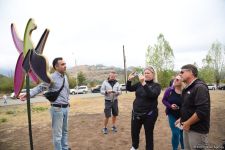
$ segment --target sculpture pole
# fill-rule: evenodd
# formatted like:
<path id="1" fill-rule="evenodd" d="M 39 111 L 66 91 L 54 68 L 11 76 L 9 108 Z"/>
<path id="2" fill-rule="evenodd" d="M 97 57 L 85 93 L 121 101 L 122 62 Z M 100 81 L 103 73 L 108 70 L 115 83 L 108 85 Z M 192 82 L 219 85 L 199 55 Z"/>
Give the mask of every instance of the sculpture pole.
<path id="1" fill-rule="evenodd" d="M 28 121 L 29 133 L 30 145 L 30 149 L 33 150 L 33 143 L 32 132 L 31 117 L 30 101 L 30 83 L 29 79 L 30 81 L 28 73 L 26 73 L 26 86 L 27 100 L 27 107 Z"/>
<path id="2" fill-rule="evenodd" d="M 14 43 L 19 53 L 20 54 L 16 65 L 14 79 L 14 90 L 16 97 L 18 97 L 23 86 L 24 77 L 25 75 L 26 81 L 26 89 L 27 107 L 28 121 L 29 135 L 30 145 L 30 149 L 33 150 L 32 126 L 31 117 L 30 96 L 30 78 L 37 83 L 39 83 L 39 80 L 49 84 L 51 83 L 51 80 L 50 75 L 48 71 L 48 62 L 47 60 L 42 54 L 49 32 L 50 31 L 46 28 L 40 39 L 36 47 L 34 49 L 33 43 L 31 39 L 31 35 L 32 31 L 36 29 L 37 27 L 32 18 L 28 21 L 24 34 L 24 40 L 22 41 L 19 37 L 16 31 L 15 26 L 14 24 L 11 24 L 11 31 Z"/>

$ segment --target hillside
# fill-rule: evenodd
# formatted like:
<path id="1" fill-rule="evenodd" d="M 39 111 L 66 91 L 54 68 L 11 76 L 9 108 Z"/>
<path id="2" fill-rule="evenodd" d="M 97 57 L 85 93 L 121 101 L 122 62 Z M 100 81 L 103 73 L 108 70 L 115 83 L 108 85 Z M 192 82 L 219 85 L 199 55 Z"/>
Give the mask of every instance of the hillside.
<path id="1" fill-rule="evenodd" d="M 117 79 L 120 83 L 124 83 L 124 70 L 121 68 L 116 67 L 112 66 L 96 65 L 90 65 L 92 66 L 86 65 L 81 65 L 67 69 L 67 71 L 71 77 L 72 76 L 75 77 L 77 72 L 78 72 L 82 71 L 85 75 L 88 81 L 94 81 L 101 82 L 107 78 L 109 73 L 111 70 L 115 70 L 117 74 Z"/>
<path id="2" fill-rule="evenodd" d="M 0 74 L 0 78 L 6 77 L 4 75 Z"/>

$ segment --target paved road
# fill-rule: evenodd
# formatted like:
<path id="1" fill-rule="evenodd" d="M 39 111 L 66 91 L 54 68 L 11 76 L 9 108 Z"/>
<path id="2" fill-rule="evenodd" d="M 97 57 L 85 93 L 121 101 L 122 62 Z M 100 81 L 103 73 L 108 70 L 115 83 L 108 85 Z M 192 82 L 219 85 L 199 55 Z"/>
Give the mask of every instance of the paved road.
<path id="1" fill-rule="evenodd" d="M 27 101 L 22 101 L 18 99 L 12 99 L 9 97 L 7 98 L 7 102 L 5 105 L 3 98 L 0 98 L 0 106 L 6 106 L 13 105 L 24 104 L 25 106 L 26 102 Z M 71 95 L 70 94 L 70 98 L 85 98 L 95 97 L 99 97 L 103 96 L 99 93 L 89 93 L 85 94 Z M 41 95 L 38 95 L 33 98 L 31 98 L 31 103 L 44 102 L 48 102 L 48 101 L 45 97 Z"/>

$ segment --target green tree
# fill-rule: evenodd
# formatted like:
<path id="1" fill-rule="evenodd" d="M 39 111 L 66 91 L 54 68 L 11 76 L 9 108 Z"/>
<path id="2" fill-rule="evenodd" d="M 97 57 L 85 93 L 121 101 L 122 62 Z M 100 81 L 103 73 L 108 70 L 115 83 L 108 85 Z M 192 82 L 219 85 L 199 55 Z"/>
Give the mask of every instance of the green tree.
<path id="1" fill-rule="evenodd" d="M 78 73 L 77 78 L 79 87 L 81 85 L 87 84 L 86 83 L 86 78 L 85 74 L 81 71 L 79 72 Z"/>
<path id="2" fill-rule="evenodd" d="M 76 79 L 75 77 L 69 77 L 68 80 L 69 84 L 69 88 L 75 88 L 77 86 Z"/>
<path id="3" fill-rule="evenodd" d="M 13 78 L 10 78 L 5 76 L 1 76 L 0 79 L 0 91 L 3 92 L 12 92 L 13 90 Z"/>
<path id="4" fill-rule="evenodd" d="M 157 71 L 166 70 L 173 70 L 174 66 L 174 57 L 173 50 L 170 45 L 168 41 L 165 39 L 163 34 L 160 34 L 157 38 L 157 43 L 153 46 L 155 47 L 148 46 L 146 54 L 146 65 L 150 65 L 158 69 L 157 70 Z"/>
<path id="5" fill-rule="evenodd" d="M 159 71 L 158 74 L 158 81 L 161 85 L 163 88 L 168 87 L 171 80 L 172 80 L 172 76 L 175 74 L 174 71 L 170 70 L 162 70 L 164 71 Z"/>
<path id="6" fill-rule="evenodd" d="M 89 87 L 95 87 L 97 85 L 97 81 L 91 80 L 93 81 L 89 81 Z"/>
<path id="7" fill-rule="evenodd" d="M 175 73 L 173 72 L 174 64 L 174 57 L 173 50 L 170 45 L 168 41 L 165 39 L 163 34 L 159 34 L 159 35 L 157 38 L 157 43 L 152 47 L 153 46 L 148 46 L 146 54 L 146 66 L 153 66 L 157 74 L 157 77 L 160 84 L 164 87 L 168 86 L 169 83 L 171 79 L 171 76 Z"/>
<path id="8" fill-rule="evenodd" d="M 202 64 L 203 64 L 202 68 L 199 69 L 199 78 L 200 78 L 206 82 L 207 83 L 214 83 L 215 81 L 215 77 L 214 70 L 212 64 L 212 59 L 210 55 L 206 55 L 206 57 L 202 60 Z"/>
<path id="9" fill-rule="evenodd" d="M 50 74 L 55 72 L 55 70 L 52 66 L 51 68 L 50 66 L 49 71 Z"/>
<path id="10" fill-rule="evenodd" d="M 222 45 L 219 41 L 215 41 L 211 46 L 211 47 L 208 53 L 208 57 L 210 57 L 212 68 L 214 69 L 215 77 L 215 81 L 217 85 L 218 86 L 220 82 L 221 79 L 224 79 L 223 72 L 223 71 L 225 68 L 224 59 L 225 61 L 225 47 L 223 46 Z"/>

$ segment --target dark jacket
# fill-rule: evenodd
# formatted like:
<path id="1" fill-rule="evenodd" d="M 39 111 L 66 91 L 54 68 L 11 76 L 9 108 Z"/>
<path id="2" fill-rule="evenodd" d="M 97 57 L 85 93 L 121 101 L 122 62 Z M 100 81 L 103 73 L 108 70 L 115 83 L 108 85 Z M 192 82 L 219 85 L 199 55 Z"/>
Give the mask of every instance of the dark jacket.
<path id="1" fill-rule="evenodd" d="M 188 120 L 195 112 L 200 120 L 200 121 L 192 125 L 191 124 L 190 130 L 194 131 L 199 133 L 206 134 L 209 132 L 210 124 L 210 98 L 209 91 L 206 84 L 202 81 L 198 79 L 196 79 L 193 83 L 183 90 L 182 95 L 182 99 L 181 118 L 181 122 Z"/>
<path id="2" fill-rule="evenodd" d="M 135 91 L 135 95 L 136 95 L 135 99 L 133 103 L 133 111 L 139 113 L 147 113 L 153 110 L 157 110 L 158 101 L 157 100 L 159 95 L 161 91 L 161 87 L 158 83 L 154 83 L 151 79 L 151 81 L 146 81 L 146 85 L 144 87 L 139 81 L 138 83 L 131 86 L 131 81 L 127 81 L 127 83 L 126 87 L 128 91 Z"/>

